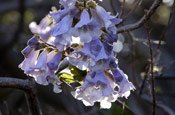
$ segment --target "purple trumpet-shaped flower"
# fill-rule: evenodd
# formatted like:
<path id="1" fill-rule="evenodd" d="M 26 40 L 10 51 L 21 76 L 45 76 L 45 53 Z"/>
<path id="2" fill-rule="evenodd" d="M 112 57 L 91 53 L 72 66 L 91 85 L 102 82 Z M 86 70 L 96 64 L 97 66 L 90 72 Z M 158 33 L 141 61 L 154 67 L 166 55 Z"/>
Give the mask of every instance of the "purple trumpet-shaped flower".
<path id="1" fill-rule="evenodd" d="M 95 102 L 101 102 L 101 108 L 110 108 L 111 106 L 111 102 L 112 102 L 117 99 L 118 95 L 116 91 L 114 91 L 114 88 L 115 86 L 111 81 L 104 73 L 105 72 L 90 72 L 86 77 L 86 79 L 83 85 L 77 88 L 74 94 L 73 94 L 75 98 L 79 99 L 77 100 L 82 100 L 85 105 L 88 106 L 93 106 Z M 105 103 L 109 103 L 107 105 L 103 104 Z"/>
<path id="2" fill-rule="evenodd" d="M 81 53 L 92 58 L 94 61 L 97 61 L 101 59 L 107 59 L 108 57 L 105 52 L 104 47 L 100 40 L 98 39 L 94 40 L 93 40 L 89 43 L 84 44 L 84 47 L 79 51 L 77 51 L 77 53 Z"/>
<path id="3" fill-rule="evenodd" d="M 34 48 L 31 48 L 28 44 L 28 46 L 24 48 L 21 52 L 24 56 L 26 58 L 29 56 L 33 49 Z"/>
<path id="4" fill-rule="evenodd" d="M 51 19 L 47 16 L 43 18 L 39 25 L 36 24 L 36 22 L 31 22 L 29 26 L 30 29 L 33 34 L 39 34 L 42 40 L 44 40 L 46 43 L 50 37 L 51 32 L 51 28 L 50 23 L 51 25 Z"/>
<path id="5" fill-rule="evenodd" d="M 114 42 L 118 40 L 118 35 L 113 33 L 114 32 L 109 32 L 109 34 L 106 34 L 104 37 L 104 38 L 107 42 L 112 44 Z"/>
<path id="6" fill-rule="evenodd" d="M 58 78 L 56 74 L 55 76 L 56 72 L 56 69 L 57 71 L 60 62 L 62 58 L 62 54 L 60 53 L 58 53 L 54 51 L 53 51 L 49 53 L 47 63 L 48 71 L 47 78 L 48 82 L 53 84 L 54 88 L 53 86 L 54 89 L 53 89 L 55 93 L 57 93 L 61 92 L 60 86 L 58 86 L 62 83 L 61 82 Z"/>
<path id="7" fill-rule="evenodd" d="M 118 66 L 118 59 L 113 57 L 111 57 L 108 59 L 109 63 L 109 68 L 112 69 L 116 69 Z"/>
<path id="8" fill-rule="evenodd" d="M 61 9 L 55 12 L 50 12 L 49 14 L 53 19 L 53 24 L 58 24 L 65 16 L 69 15 L 74 16 L 77 12 L 78 14 L 78 9 L 76 8 L 72 8 L 74 9 L 65 9 L 61 10 Z"/>
<path id="9" fill-rule="evenodd" d="M 54 27 L 52 31 L 52 35 L 55 37 L 59 35 L 63 34 L 69 31 L 72 25 L 72 21 L 74 19 L 69 15 L 66 16 Z"/>
<path id="10" fill-rule="evenodd" d="M 70 30 L 72 26 L 73 17 L 77 12 L 78 14 L 78 10 L 79 9 L 75 8 L 70 10 L 68 9 L 64 9 L 64 12 L 63 10 L 49 14 L 53 17 L 55 23 L 55 27 L 52 28 L 52 36 L 55 38 L 51 44 L 55 45 L 59 51 L 61 51 L 65 50 L 66 47 L 69 46 L 72 39 L 72 34 L 71 36 Z"/>
<path id="11" fill-rule="evenodd" d="M 109 56 L 114 56 L 113 48 L 112 44 L 108 43 L 109 42 L 104 42 L 103 45 L 104 45 L 105 53 Z"/>
<path id="12" fill-rule="evenodd" d="M 48 85 L 46 78 L 46 74 L 47 64 L 46 65 L 47 59 L 47 51 L 46 50 L 42 52 L 39 56 L 35 65 L 31 67 L 30 68 L 28 74 L 30 76 L 34 77 L 37 83 L 45 85 Z"/>
<path id="13" fill-rule="evenodd" d="M 64 18 L 68 15 L 75 15 L 76 14 L 78 9 L 76 8 L 74 8 L 75 2 L 75 0 L 60 0 L 60 4 L 64 6 L 64 9 L 63 10 L 59 10 L 55 12 L 50 12 L 49 14 L 53 19 L 53 24 L 57 24 Z"/>
<path id="14" fill-rule="evenodd" d="M 93 40 L 89 43 L 86 43 L 83 48 L 79 51 L 74 51 L 73 53 L 69 55 L 69 61 L 72 65 L 77 66 L 81 69 L 83 69 L 83 70 L 88 68 L 94 66 L 96 61 L 103 59 L 107 59 L 108 57 L 105 52 L 103 45 L 100 41 L 99 39 L 95 39 L 97 40 Z"/>
<path id="15" fill-rule="evenodd" d="M 72 25 L 73 17 L 78 13 L 78 9 L 76 8 L 71 10 L 70 11 L 67 15 L 65 15 L 57 24 L 56 22 L 56 26 L 53 28 L 52 29 L 52 36 L 56 37 L 57 36 L 63 34 L 67 32 L 71 29 Z"/>
<path id="16" fill-rule="evenodd" d="M 69 32 L 59 35 L 56 37 L 55 38 L 52 43 L 55 47 L 56 45 L 56 48 L 60 51 L 62 51 L 66 49 L 66 47 L 70 45 L 70 42 L 72 38 L 71 34 Z"/>
<path id="17" fill-rule="evenodd" d="M 30 67 L 28 72 L 26 73 L 29 75 L 35 78 L 35 79 L 38 84 L 47 85 L 49 84 L 47 83 L 52 83 L 54 86 L 54 91 L 58 93 L 62 90 L 59 90 L 59 86 L 57 86 L 61 83 L 60 81 L 55 74 L 57 69 L 58 69 L 58 66 L 62 57 L 62 54 L 60 53 L 56 53 L 58 52 L 53 51 L 48 54 L 46 50 L 44 50 L 40 55 L 37 60 L 35 64 L 36 65 L 34 65 Z"/>
<path id="18" fill-rule="evenodd" d="M 110 13 L 105 11 L 105 9 L 98 5 L 97 5 L 95 10 L 93 9 L 91 9 L 92 18 L 95 22 L 99 23 L 101 27 L 105 27 L 107 31 L 110 27 L 111 28 L 110 31 L 111 29 L 114 33 L 114 30 L 116 33 L 115 29 L 116 31 L 115 24 L 117 24 L 121 22 L 121 19 L 116 18 L 117 16 L 118 15 L 114 16 L 111 16 Z"/>
<path id="19" fill-rule="evenodd" d="M 62 58 L 62 56 L 61 52 L 57 53 L 59 52 L 53 51 L 49 53 L 47 61 L 47 66 L 51 72 L 52 71 L 54 74 L 58 68 L 60 62 Z"/>
<path id="20" fill-rule="evenodd" d="M 90 20 L 90 17 L 87 11 L 84 9 L 81 14 L 80 19 L 80 20 L 75 26 L 72 30 L 72 32 L 73 36 L 78 37 L 80 37 L 80 41 L 84 43 L 87 43 L 91 41 L 92 40 L 99 38 L 101 36 L 102 32 L 99 27 L 98 23 L 94 22 L 92 21 L 94 20 Z"/>
<path id="21" fill-rule="evenodd" d="M 71 9 L 62 9 L 64 10 L 59 10 L 55 12 L 50 12 L 49 14 L 53 19 L 53 24 L 57 24 L 58 23 L 67 15 L 68 15 Z"/>
<path id="22" fill-rule="evenodd" d="M 135 88 L 132 83 L 128 81 L 128 77 L 123 71 L 118 68 L 114 69 L 112 69 L 112 71 L 114 78 L 115 83 L 118 85 L 119 89 L 119 91 L 118 92 L 120 97 L 124 97 L 123 96 L 126 98 L 130 95 L 130 91 L 135 89 Z"/>
<path id="23" fill-rule="evenodd" d="M 38 43 L 39 43 L 39 38 L 36 36 L 32 37 L 32 38 L 28 40 L 27 44 L 32 48 L 36 50 L 38 50 L 42 48 Z"/>
<path id="24" fill-rule="evenodd" d="M 38 37 L 35 36 L 33 37 L 29 40 L 27 44 L 31 47 L 35 47 L 38 42 L 39 38 L 38 40 Z"/>
<path id="25" fill-rule="evenodd" d="M 37 58 L 39 54 L 39 51 L 35 51 L 34 49 L 29 46 L 27 46 L 23 51 L 22 49 L 22 54 L 23 54 L 25 58 L 23 62 L 19 65 L 19 69 L 20 68 L 25 71 L 23 72 L 28 75 L 28 73 L 30 69 L 30 67 L 33 67 L 35 65 Z"/>

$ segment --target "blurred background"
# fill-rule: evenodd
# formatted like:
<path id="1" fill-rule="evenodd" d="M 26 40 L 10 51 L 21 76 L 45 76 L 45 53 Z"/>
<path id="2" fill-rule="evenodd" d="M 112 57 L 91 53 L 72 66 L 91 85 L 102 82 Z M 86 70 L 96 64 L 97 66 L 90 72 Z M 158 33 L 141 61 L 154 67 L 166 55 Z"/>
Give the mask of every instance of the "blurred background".
<path id="1" fill-rule="evenodd" d="M 59 10 L 59 4 L 58 0 L 0 0 L 0 77 L 12 77 L 24 79 L 27 78 L 22 71 L 17 66 L 22 62 L 24 58 L 20 51 L 26 46 L 27 41 L 33 36 L 28 26 L 32 21 L 40 22 L 43 17 L 47 15 L 54 5 Z M 151 44 L 153 49 L 154 63 L 155 90 L 157 107 L 156 108 L 156 115 L 175 115 L 175 42 L 175 9 L 174 0 L 163 0 L 163 2 L 148 22 L 149 28 L 151 31 Z M 150 72 L 149 66 L 150 60 L 150 56 L 147 38 L 147 34 L 144 25 L 138 29 L 128 33 L 119 34 L 119 40 L 117 50 L 118 51 L 119 67 L 123 69 L 124 72 L 128 74 L 129 80 L 133 82 L 137 90 L 131 92 L 131 94 L 128 99 L 119 99 L 133 111 L 136 115 L 150 115 L 152 110 L 151 81 L 149 74 Z M 84 106 L 81 101 L 74 99 L 70 93 L 70 87 L 66 85 L 62 84 L 63 92 L 56 95 L 52 90 L 52 86 L 43 86 L 37 85 L 37 94 L 43 115 L 130 115 L 132 113 L 121 107 L 117 102 L 113 104 L 112 108 L 108 110 L 101 110 L 98 103 L 91 107 Z M 20 90 L 0 88 L 0 115 L 28 115 L 29 113 L 25 98 L 24 92 Z M 136 22 L 144 15 L 144 10 L 150 8 L 154 0 L 125 0 L 125 5 L 122 17 L 125 21 L 121 24 L 118 27 Z M 97 2 L 101 5 L 108 11 L 110 11 L 113 15 L 117 12 L 121 12 L 123 0 L 103 0 L 103 2 Z M 159 45 L 160 38 L 161 40 Z"/>

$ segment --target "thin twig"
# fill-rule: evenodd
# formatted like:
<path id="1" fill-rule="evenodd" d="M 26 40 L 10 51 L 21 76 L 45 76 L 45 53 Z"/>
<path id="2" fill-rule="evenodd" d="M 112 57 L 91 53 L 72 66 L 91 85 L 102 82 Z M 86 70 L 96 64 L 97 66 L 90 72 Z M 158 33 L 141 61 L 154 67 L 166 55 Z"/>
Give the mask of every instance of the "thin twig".
<path id="1" fill-rule="evenodd" d="M 141 85 L 139 93 L 139 95 L 141 95 L 143 91 L 145 84 L 145 83 L 147 79 L 150 68 L 149 69 L 150 64 L 149 60 L 147 64 L 146 62 L 145 71 L 146 74 L 144 76 L 144 78 Z"/>
<path id="2" fill-rule="evenodd" d="M 3 88 L 14 88 L 24 90 L 28 90 L 32 88 L 32 86 L 30 86 L 28 80 L 19 79 L 15 78 L 4 77 L 0 77 L 0 87 Z"/>
<path id="3" fill-rule="evenodd" d="M 147 34 L 148 43 L 149 45 L 150 55 L 151 63 L 150 61 L 151 66 L 150 70 L 151 68 L 150 74 L 152 82 L 152 100 L 153 106 L 152 104 L 153 107 L 152 114 L 155 115 L 156 102 L 155 97 L 154 84 L 153 70 L 153 56 L 151 44 L 150 37 L 150 31 L 149 30 L 147 21 L 145 19 L 145 27 Z"/>
<path id="4" fill-rule="evenodd" d="M 125 19 L 129 19 L 128 18 L 131 14 L 135 12 L 135 11 L 139 5 L 141 1 L 142 0 L 137 0 L 135 3 L 135 5 L 133 7 L 126 16 L 123 17 L 122 20 L 118 25 L 122 24 L 127 20 Z"/>
<path id="5" fill-rule="evenodd" d="M 121 33 L 134 30 L 139 28 L 140 27 L 144 25 L 144 21 L 146 20 L 149 20 L 151 16 L 155 13 L 156 10 L 159 6 L 162 1 L 163 0 L 155 0 L 151 7 L 150 8 L 147 12 L 147 15 L 144 15 L 140 20 L 135 23 L 127 25 L 120 27 L 118 27 L 117 32 L 117 33 Z"/>
<path id="6" fill-rule="evenodd" d="M 26 80 L 19 79 L 15 78 L 1 77 L 0 78 L 0 87 L 3 88 L 14 88 L 19 89 L 25 91 L 25 92 L 27 96 L 29 106 L 30 110 L 30 111 L 32 114 L 33 115 L 42 115 L 39 105 L 38 100 L 36 94 L 36 87 L 35 82 L 33 78 L 30 78 Z"/>
<path id="7" fill-rule="evenodd" d="M 122 17 L 124 13 L 125 7 L 125 0 L 123 0 L 122 6 L 119 18 L 123 18 Z"/>
<path id="8" fill-rule="evenodd" d="M 140 96 L 143 92 L 143 91 L 147 77 L 147 74 L 145 75 L 140 88 L 139 94 Z"/>

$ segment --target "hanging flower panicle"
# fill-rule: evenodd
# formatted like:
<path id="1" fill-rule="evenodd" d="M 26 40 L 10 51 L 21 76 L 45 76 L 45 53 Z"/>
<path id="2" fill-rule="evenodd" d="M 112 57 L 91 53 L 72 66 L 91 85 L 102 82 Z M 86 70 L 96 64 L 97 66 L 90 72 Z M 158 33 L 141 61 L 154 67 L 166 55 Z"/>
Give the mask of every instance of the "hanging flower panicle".
<path id="1" fill-rule="evenodd" d="M 113 16 L 102 7 L 98 5 L 95 1 L 91 0 L 85 2 L 81 2 L 74 0 L 60 0 L 60 2 L 62 9 L 55 11 L 51 11 L 37 26 L 36 22 L 32 22 L 29 27 L 34 36 L 28 41 L 28 45 L 22 52 L 25 58 L 23 62 L 19 66 L 24 72 L 26 74 L 32 77 L 34 77 L 37 83 L 43 85 L 53 84 L 54 88 L 54 92 L 58 93 L 61 92 L 60 86 L 61 82 L 60 79 L 66 82 L 79 82 L 82 84 L 76 88 L 76 90 L 72 93 L 75 98 L 82 101 L 86 106 L 92 106 L 96 102 L 100 102 L 101 108 L 111 108 L 111 102 L 114 102 L 119 97 L 126 97 L 126 98 L 130 95 L 130 91 L 135 89 L 132 83 L 128 81 L 128 77 L 118 66 L 118 61 L 115 57 L 117 52 L 113 51 L 113 43 L 117 42 L 118 36 L 116 33 L 117 29 L 115 25 L 120 23 L 121 19 L 118 18 L 118 14 L 115 16 Z M 63 63 L 66 59 L 73 68 L 69 68 L 70 72 L 65 74 L 57 74 L 58 69 L 61 63 Z M 71 72 L 73 76 L 72 80 L 68 79 L 67 75 L 71 76 Z M 77 79 L 79 75 L 80 79 L 78 81 Z M 84 76 L 86 78 L 83 80 Z M 73 78 L 76 76 L 76 79 Z"/>

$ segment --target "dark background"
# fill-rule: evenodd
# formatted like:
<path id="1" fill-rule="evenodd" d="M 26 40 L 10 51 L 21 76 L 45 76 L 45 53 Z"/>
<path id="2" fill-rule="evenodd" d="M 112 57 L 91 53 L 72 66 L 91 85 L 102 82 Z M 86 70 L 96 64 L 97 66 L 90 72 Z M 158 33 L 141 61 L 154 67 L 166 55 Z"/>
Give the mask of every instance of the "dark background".
<path id="1" fill-rule="evenodd" d="M 41 19 L 50 12 L 53 5 L 59 9 L 59 5 L 58 0 L 0 0 L 0 77 L 12 77 L 24 79 L 26 78 L 22 70 L 19 69 L 18 66 L 24 58 L 20 51 L 26 46 L 27 40 L 33 36 L 28 27 L 29 23 L 35 20 L 38 24 Z M 154 56 L 154 69 L 155 85 L 156 101 L 158 105 L 156 108 L 156 115 L 166 115 L 175 113 L 175 48 L 175 13 L 173 13 L 173 8 L 172 4 L 167 4 L 165 0 L 148 22 L 151 33 L 151 44 L 153 49 L 153 53 L 157 52 Z M 129 77 L 129 80 L 133 82 L 137 89 L 131 92 L 131 94 L 128 99 L 119 99 L 125 102 L 133 111 L 139 115 L 150 115 L 152 110 L 151 81 L 148 70 L 147 69 L 149 64 L 150 58 L 146 32 L 144 26 L 143 26 L 138 29 L 131 32 L 132 40 L 128 33 L 121 33 L 119 39 L 122 35 L 124 38 L 123 47 L 122 51 L 118 55 L 119 61 L 119 65 Z M 43 86 L 37 85 L 37 93 L 42 111 L 44 115 L 68 115 L 66 114 L 75 115 L 117 115 L 115 114 L 127 115 L 131 114 L 127 110 L 123 110 L 117 103 L 113 103 L 112 109 L 106 110 L 100 110 L 98 102 L 94 107 L 85 107 L 80 100 L 79 102 L 71 96 L 69 86 L 62 84 L 63 92 L 58 94 L 53 93 L 51 85 L 47 86 Z M 28 115 L 28 110 L 25 98 L 24 92 L 20 90 L 0 88 L 0 114 L 4 115 L 4 108 L 8 109 L 9 115 Z M 152 4 L 154 0 L 143 0 L 139 5 L 125 21 L 124 25 L 133 23 L 139 20 L 144 14 L 144 10 L 149 8 Z M 103 0 L 103 4 L 99 2 L 107 11 L 111 11 L 114 15 L 114 10 L 120 13 L 122 4 L 119 0 L 113 0 L 112 7 L 109 0 Z M 133 7 L 137 0 L 126 0 L 125 10 L 123 16 L 124 18 Z M 143 77 L 148 74 L 142 93 L 143 94 L 139 94 L 144 78 Z M 161 38 L 163 39 L 162 46 L 157 50 L 158 43 Z M 170 16 L 172 14 L 169 25 L 168 22 Z M 133 1 L 133 3 L 129 3 L 128 1 Z"/>

